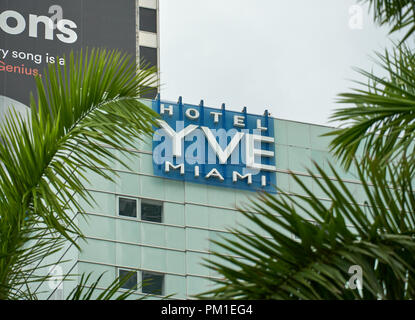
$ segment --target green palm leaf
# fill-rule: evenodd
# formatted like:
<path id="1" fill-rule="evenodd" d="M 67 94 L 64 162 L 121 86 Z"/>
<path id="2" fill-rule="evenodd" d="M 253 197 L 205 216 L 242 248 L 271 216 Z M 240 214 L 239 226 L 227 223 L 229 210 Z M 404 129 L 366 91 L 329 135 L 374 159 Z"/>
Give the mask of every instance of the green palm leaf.
<path id="1" fill-rule="evenodd" d="M 402 42 L 409 38 L 415 31 L 415 6 L 413 0 L 360 0 L 360 2 L 364 2 L 368 3 L 374 15 L 374 20 L 380 25 L 391 25 L 390 34 L 399 30 L 405 29 L 407 30 L 402 40 Z"/>
<path id="2" fill-rule="evenodd" d="M 355 107 L 340 108 L 333 113 L 332 120 L 342 122 L 344 126 L 327 134 L 334 137 L 331 143 L 331 148 L 334 154 L 339 157 L 345 166 L 349 167 L 355 157 L 360 156 L 364 159 L 377 159 L 381 166 L 388 162 L 405 158 L 414 163 L 414 151 L 415 125 L 415 56 L 408 47 L 402 46 L 390 52 L 386 51 L 384 55 L 378 53 L 379 64 L 386 73 L 388 77 L 381 77 L 363 70 L 358 71 L 368 79 L 369 87 L 363 88 L 366 84 L 360 83 L 362 88 L 353 90 L 354 92 L 340 94 L 340 103 L 355 104 Z"/>
<path id="3" fill-rule="evenodd" d="M 315 183 L 319 184 L 326 201 L 317 198 L 312 190 L 301 182 L 301 178 L 291 175 L 302 190 L 301 195 L 288 194 L 279 189 L 279 195 L 263 193 L 250 207 L 239 211 L 263 231 L 259 233 L 248 228 L 229 230 L 234 234 L 234 239 L 213 242 L 218 246 L 225 250 L 227 254 L 216 252 L 212 254 L 218 258 L 218 262 L 208 262 L 207 266 L 218 272 L 221 277 L 216 280 L 218 287 L 197 297 L 202 298 L 229 299 L 400 299 L 413 299 L 415 292 L 414 280 L 415 244 L 412 239 L 415 234 L 415 199 L 409 176 L 404 174 L 401 167 L 391 166 L 387 169 L 394 173 L 389 184 L 391 188 L 378 188 L 387 184 L 385 169 L 381 169 L 374 163 L 370 163 L 367 174 L 358 168 L 359 177 L 367 199 L 365 207 L 359 202 L 332 167 L 337 183 L 316 165 L 318 174 L 309 173 Z M 348 289 L 345 286 L 351 275 L 347 272 L 352 265 L 359 265 L 363 271 L 363 291 Z"/>
<path id="4" fill-rule="evenodd" d="M 10 111 L 0 129 L 0 201 L 0 298 L 21 298 L 27 290 L 19 289 L 19 294 L 12 288 L 22 288 L 29 280 L 33 263 L 38 262 L 51 252 L 58 251 L 65 240 L 79 247 L 76 238 L 83 236 L 73 219 L 73 212 L 83 212 L 79 200 L 93 201 L 82 183 L 87 169 L 109 179 L 108 173 L 113 171 L 108 162 L 120 161 L 108 147 L 124 151 L 132 155 L 128 148 L 134 148 L 136 141 L 151 133 L 156 114 L 137 99 L 157 81 L 154 68 L 146 69 L 143 64 L 137 68 L 131 58 L 117 51 L 89 50 L 68 56 L 67 66 L 50 65 L 48 71 L 36 79 L 37 92 L 31 99 L 30 122 Z M 31 276 L 30 281 L 42 281 Z"/>
<path id="5" fill-rule="evenodd" d="M 109 300 L 113 299 L 118 300 L 124 300 L 132 296 L 137 288 L 128 289 L 121 293 L 120 294 L 120 290 L 123 286 L 131 277 L 134 274 L 131 272 L 124 277 L 115 279 L 108 287 L 103 290 L 98 294 L 97 290 L 104 274 L 102 274 L 94 281 L 90 284 L 90 278 L 92 274 L 90 272 L 88 275 L 82 274 L 78 284 L 71 292 L 65 300 Z"/>
<path id="6" fill-rule="evenodd" d="M 403 30 L 407 32 L 400 44 L 393 50 L 377 55 L 384 77 L 359 69 L 369 84 L 358 82 L 361 87 L 340 95 L 340 102 L 356 106 L 338 109 L 331 118 L 344 126 L 326 135 L 333 136 L 331 147 L 333 152 L 348 169 L 354 162 L 358 170 L 359 182 L 363 190 L 358 194 L 366 196 L 364 203 L 360 203 L 332 166 L 330 175 L 316 165 L 318 174 L 308 171 L 314 186 L 318 186 L 323 194 L 320 198 L 293 173 L 292 177 L 303 191 L 299 194 L 289 194 L 279 189 L 279 195 L 262 194 L 247 208 L 240 210 L 261 232 L 248 228 L 231 230 L 234 239 L 213 242 L 222 249 L 212 253 L 219 261 L 208 261 L 207 265 L 222 276 L 216 279 L 217 285 L 213 290 L 200 294 L 198 298 L 233 299 L 413 299 L 415 292 L 414 272 L 415 200 L 413 186 L 413 178 L 415 166 L 414 144 L 415 134 L 415 57 L 410 48 L 401 44 L 415 32 L 415 1 L 405 0 L 361 0 L 368 3 L 374 14 L 375 21 L 381 25 L 390 24 L 392 32 Z M 350 279 L 349 268 L 357 265 L 363 269 L 363 290 L 353 290 L 345 286 Z"/>

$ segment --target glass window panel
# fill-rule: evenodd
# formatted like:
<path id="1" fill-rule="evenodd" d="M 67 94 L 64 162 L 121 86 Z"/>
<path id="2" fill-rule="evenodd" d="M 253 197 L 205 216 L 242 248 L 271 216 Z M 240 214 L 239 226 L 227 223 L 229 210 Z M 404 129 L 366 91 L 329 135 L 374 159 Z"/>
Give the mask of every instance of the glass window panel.
<path id="1" fill-rule="evenodd" d="M 141 219 L 145 221 L 156 222 L 161 223 L 162 221 L 162 211 L 163 205 L 160 201 L 160 203 L 154 202 L 150 202 L 142 200 L 141 205 Z"/>
<path id="2" fill-rule="evenodd" d="M 147 294 L 162 295 L 163 295 L 164 274 L 150 273 L 152 272 L 143 271 L 142 274 L 142 292 Z"/>
<path id="3" fill-rule="evenodd" d="M 121 286 L 121 288 L 128 289 L 136 289 L 137 287 L 137 272 L 131 270 L 119 269 L 119 276 L 120 280 L 124 279 L 125 277 L 129 277 L 127 281 Z"/>
<path id="4" fill-rule="evenodd" d="M 146 47 L 144 46 L 140 46 L 140 60 L 143 60 L 146 65 L 149 64 L 150 67 L 156 66 L 155 67 L 159 66 L 158 65 L 157 56 L 157 48 Z"/>
<path id="5" fill-rule="evenodd" d="M 141 98 L 148 99 L 155 99 L 158 93 L 158 89 L 155 87 L 145 87 L 145 89 L 140 95 Z"/>
<path id="6" fill-rule="evenodd" d="M 119 208 L 118 206 L 119 214 L 120 216 L 137 217 L 137 203 L 136 199 L 122 198 L 120 196 L 119 201 Z"/>
<path id="7" fill-rule="evenodd" d="M 145 31 L 156 33 L 157 33 L 157 11 L 154 9 L 152 9 L 140 7 L 139 12 L 140 30 Z"/>

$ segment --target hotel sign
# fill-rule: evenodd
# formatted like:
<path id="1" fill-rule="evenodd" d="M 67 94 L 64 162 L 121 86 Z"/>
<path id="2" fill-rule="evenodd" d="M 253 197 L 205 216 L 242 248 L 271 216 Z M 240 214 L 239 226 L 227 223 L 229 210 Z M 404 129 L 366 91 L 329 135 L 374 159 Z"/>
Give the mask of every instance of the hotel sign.
<path id="1" fill-rule="evenodd" d="M 221 109 L 204 107 L 203 102 L 199 105 L 182 104 L 181 97 L 177 103 L 166 102 L 158 100 L 153 100 L 153 110 L 161 115 L 159 122 L 160 128 L 155 131 L 153 138 L 153 165 L 155 175 L 165 178 L 189 182 L 256 191 L 261 190 L 274 193 L 276 181 L 274 125 L 266 110 L 264 115 L 254 115 L 246 113 L 246 107 L 243 112 L 228 111 L 223 105 Z"/>

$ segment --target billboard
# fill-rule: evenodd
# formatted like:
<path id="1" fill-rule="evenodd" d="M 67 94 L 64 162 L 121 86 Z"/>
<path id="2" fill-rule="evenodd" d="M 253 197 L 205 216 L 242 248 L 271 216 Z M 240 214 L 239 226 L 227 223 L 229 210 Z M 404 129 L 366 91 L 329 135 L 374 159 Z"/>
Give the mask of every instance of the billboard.
<path id="1" fill-rule="evenodd" d="M 199 106 L 184 104 L 181 99 L 176 103 L 158 100 L 153 100 L 153 110 L 159 113 L 162 117 L 159 121 L 160 129 L 156 130 L 153 136 L 153 166 L 154 174 L 160 177 L 188 182 L 255 191 L 263 190 L 271 193 L 275 193 L 276 180 L 274 122 L 266 110 L 263 116 L 246 113 L 246 108 L 241 112 L 226 110 L 225 105 L 220 109 L 205 107 L 202 102 Z"/>
<path id="2" fill-rule="evenodd" d="M 25 110 L 29 104 L 30 92 L 35 90 L 34 76 L 42 74 L 47 64 L 58 63 L 65 66 L 64 54 L 68 57 L 71 50 L 75 52 L 83 48 L 90 48 L 95 47 L 121 50 L 135 56 L 136 52 L 136 17 L 135 0 L 0 0 L 0 116 L 3 117 L 5 110 L 11 106 L 18 110 Z"/>

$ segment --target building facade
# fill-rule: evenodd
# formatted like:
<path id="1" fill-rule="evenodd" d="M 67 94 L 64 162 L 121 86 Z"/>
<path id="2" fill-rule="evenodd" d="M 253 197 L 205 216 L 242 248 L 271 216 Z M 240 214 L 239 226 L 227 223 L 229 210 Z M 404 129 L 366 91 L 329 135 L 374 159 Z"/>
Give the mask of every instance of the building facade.
<path id="1" fill-rule="evenodd" d="M 212 288 L 214 279 L 220 276 L 203 264 L 215 259 L 211 251 L 225 252 L 210 241 L 232 237 L 228 229 L 246 226 L 262 233 L 258 228 L 236 211 L 238 207 L 243 207 L 257 195 L 253 188 L 232 188 L 232 180 L 226 188 L 217 183 L 191 181 L 184 179 L 171 179 L 166 175 L 157 173 L 154 155 L 154 141 L 150 138 L 143 142 L 138 141 L 133 151 L 137 157 L 129 158 L 119 151 L 113 151 L 128 164 L 129 168 L 113 163 L 114 172 L 114 183 L 87 171 L 85 184 L 95 201 L 95 205 L 84 204 L 85 216 L 73 211 L 74 217 L 86 238 L 77 240 L 81 251 L 68 243 L 64 249 L 41 262 L 46 265 L 53 264 L 47 271 L 57 277 L 32 290 L 41 298 L 61 299 L 67 296 L 79 281 L 81 274 L 91 274 L 91 281 L 104 274 L 98 288 L 104 289 L 118 277 L 132 271 L 132 275 L 125 288 L 151 280 L 151 285 L 138 288 L 132 299 L 151 293 L 151 298 L 187 299 Z M 320 136 L 333 129 L 328 127 L 273 118 L 267 115 L 267 128 L 272 128 L 272 143 L 267 152 L 273 152 L 271 165 L 276 169 L 267 172 L 266 186 L 276 185 L 288 193 L 299 195 L 302 191 L 289 174 L 290 170 L 300 176 L 303 183 L 313 190 L 318 198 L 324 198 L 323 194 L 307 173 L 306 168 L 312 168 L 312 160 L 328 171 L 328 163 L 333 160 L 329 152 L 329 138 Z M 159 6 L 157 0 L 136 0 L 136 42 L 137 58 L 159 68 L 160 64 L 159 49 Z M 353 169 L 347 173 L 343 172 L 342 176 L 360 203 L 364 203 L 363 192 Z M 154 108 L 160 100 L 154 100 L 158 92 L 156 88 L 141 100 L 148 106 Z M 61 275 L 72 274 L 71 281 L 61 281 Z M 223 108 L 217 107 L 217 113 L 225 112 Z M 241 179 L 245 173 L 239 172 Z"/>
<path id="2" fill-rule="evenodd" d="M 113 183 L 91 173 L 87 175 L 89 181 L 86 185 L 97 204 L 93 206 L 85 205 L 86 217 L 77 216 L 79 225 L 87 240 L 78 240 L 83 251 L 79 252 L 71 246 L 61 260 L 69 260 L 59 264 L 62 274 L 70 273 L 74 274 L 93 273 L 94 280 L 104 272 L 101 288 L 107 286 L 119 276 L 131 271 L 135 272 L 126 287 L 151 279 L 153 284 L 137 290 L 136 298 L 150 292 L 155 299 L 168 295 L 173 299 L 186 299 L 212 288 L 213 281 L 219 275 L 202 264 L 215 259 L 209 251 L 225 252 L 210 241 L 231 237 L 228 228 L 247 226 L 263 234 L 260 230 L 237 211 L 237 207 L 243 207 L 256 196 L 256 192 L 222 187 L 206 184 L 174 180 L 154 175 L 153 142 L 150 138 L 143 142 L 137 142 L 134 152 L 137 158 L 126 158 L 123 154 L 118 154 L 128 165 L 130 169 L 114 163 L 115 172 Z M 317 197 L 324 199 L 324 194 L 306 172 L 306 168 L 312 168 L 312 160 L 325 169 L 329 170 L 328 161 L 334 163 L 328 150 L 329 139 L 321 136 L 333 129 L 327 127 L 272 118 L 275 141 L 275 177 L 277 186 L 289 194 L 301 194 L 301 189 L 290 176 L 289 171 L 296 173 L 306 185 L 314 191 Z M 363 190 L 353 169 L 347 173 L 345 171 L 342 176 L 359 202 L 364 205 Z M 73 288 L 75 282 L 56 283 L 55 297 L 64 296 Z M 142 100 L 150 107 L 155 103 L 150 100 Z"/>

